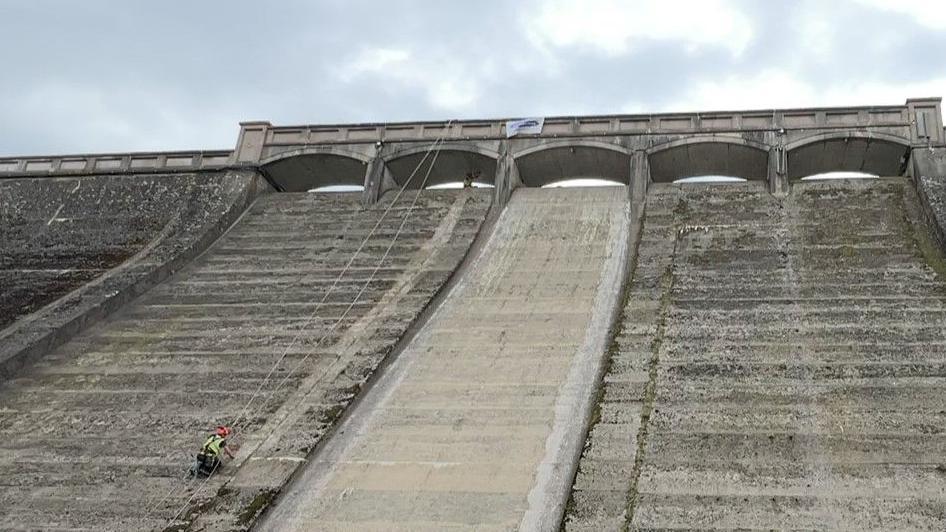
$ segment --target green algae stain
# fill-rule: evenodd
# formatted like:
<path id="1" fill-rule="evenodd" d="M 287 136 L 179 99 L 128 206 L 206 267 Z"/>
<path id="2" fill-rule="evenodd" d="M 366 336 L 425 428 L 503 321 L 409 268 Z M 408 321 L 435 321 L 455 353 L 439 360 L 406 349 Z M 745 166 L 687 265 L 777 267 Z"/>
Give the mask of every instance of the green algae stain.
<path id="1" fill-rule="evenodd" d="M 238 525 L 245 526 L 253 523 L 262 511 L 269 506 L 275 497 L 277 490 L 273 489 L 263 489 L 254 498 L 241 512 L 237 520 Z"/>

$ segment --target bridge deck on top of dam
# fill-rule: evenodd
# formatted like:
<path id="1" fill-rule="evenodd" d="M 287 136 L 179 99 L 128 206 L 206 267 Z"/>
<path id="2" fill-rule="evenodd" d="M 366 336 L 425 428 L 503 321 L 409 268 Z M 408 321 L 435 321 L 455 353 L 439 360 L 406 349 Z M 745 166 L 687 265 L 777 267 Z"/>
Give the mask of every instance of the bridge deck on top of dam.
<path id="1" fill-rule="evenodd" d="M 626 190 L 622 186 L 593 189 L 517 189 L 480 256 L 424 328 L 311 462 L 297 482 L 290 484 L 259 528 L 267 530 L 474 530 L 547 529 L 556 526 L 571 483 L 572 466 L 582 443 L 584 423 L 621 284 L 628 230 Z"/>

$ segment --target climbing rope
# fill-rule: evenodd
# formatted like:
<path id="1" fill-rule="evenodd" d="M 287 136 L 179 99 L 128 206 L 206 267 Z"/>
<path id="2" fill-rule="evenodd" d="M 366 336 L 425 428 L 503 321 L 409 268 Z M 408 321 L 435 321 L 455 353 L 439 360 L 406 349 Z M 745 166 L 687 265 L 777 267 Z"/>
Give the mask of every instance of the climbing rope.
<path id="1" fill-rule="evenodd" d="M 230 425 L 234 430 L 245 419 L 252 419 L 271 399 L 322 343 L 329 333 L 333 332 L 360 299 L 384 263 L 411 215 L 432 171 L 447 134 L 454 120 L 449 120 L 443 133 L 429 147 L 390 203 L 333 282 L 329 289 L 303 323 L 298 332 L 277 359 L 250 398 Z M 307 353 L 274 388 L 252 416 L 244 417 L 261 391 L 319 311 L 359 255 L 413 180 L 418 171 L 433 153 L 433 157 L 422 182 L 396 232 L 382 257 L 354 299 L 348 306 L 345 311 L 319 339 L 312 350 Z M 167 523 L 174 523 L 190 505 L 193 500 L 205 489 L 213 475 L 213 473 L 205 478 L 194 492 Z M 171 491 L 149 510 L 149 514 L 167 500 L 176 490 L 172 487 Z M 185 489 L 189 487 L 195 478 L 191 478 L 185 485 Z M 320 382 L 325 375 L 324 371 L 315 382 Z M 341 355 L 335 355 L 337 360 Z"/>

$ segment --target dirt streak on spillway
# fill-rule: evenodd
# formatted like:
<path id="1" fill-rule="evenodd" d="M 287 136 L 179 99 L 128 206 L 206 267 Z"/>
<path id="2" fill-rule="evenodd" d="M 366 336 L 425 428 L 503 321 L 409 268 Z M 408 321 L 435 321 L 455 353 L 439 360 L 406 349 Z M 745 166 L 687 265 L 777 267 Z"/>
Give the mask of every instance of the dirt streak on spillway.
<path id="1" fill-rule="evenodd" d="M 425 326 L 280 499 L 261 523 L 262 530 L 439 530 L 453 526 L 482 530 L 547 529 L 556 526 L 567 496 L 574 465 L 584 437 L 584 424 L 621 284 L 627 244 L 628 206 L 625 187 L 592 189 L 517 189 L 481 254 Z"/>

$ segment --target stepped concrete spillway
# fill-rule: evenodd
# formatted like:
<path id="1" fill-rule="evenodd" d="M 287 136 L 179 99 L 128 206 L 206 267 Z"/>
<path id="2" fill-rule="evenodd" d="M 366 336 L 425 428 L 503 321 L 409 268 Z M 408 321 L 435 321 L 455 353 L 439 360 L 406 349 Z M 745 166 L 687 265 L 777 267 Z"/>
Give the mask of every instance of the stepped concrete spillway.
<path id="1" fill-rule="evenodd" d="M 79 176 L 67 178 L 15 179 L 0 181 L 0 369 L 0 376 L 12 373 L 36 355 L 67 340 L 74 333 L 104 316 L 166 277 L 205 248 L 227 228 L 258 191 L 255 172 L 218 172 L 205 174 L 177 174 L 130 176 Z"/>
<path id="2" fill-rule="evenodd" d="M 546 118 L 537 134 L 508 131 L 503 120 L 290 126 L 243 122 L 234 150 L 0 157 L 0 530 L 272 530 L 750 530 L 755 529 L 946 530 L 946 404 L 943 400 L 946 306 L 946 142 L 939 97 L 883 106 Z M 236 458 L 207 481 L 182 478 L 201 442 L 220 422 L 234 425 Z M 536 187 L 571 178 L 603 178 L 625 187 L 549 190 Z M 801 178 L 834 170 L 893 176 L 869 180 L 809 181 Z M 729 185 L 681 184 L 682 177 L 724 175 L 747 180 Z M 417 190 L 468 180 L 492 190 Z M 351 194 L 300 192 L 344 183 L 364 188 Z"/>
<path id="3" fill-rule="evenodd" d="M 734 186 L 659 187 L 649 193 L 639 255 L 603 389 L 598 422 L 590 432 L 577 477 L 565 530 L 771 529 L 938 530 L 946 529 L 946 478 L 941 464 L 946 447 L 943 384 L 943 346 L 946 341 L 946 287 L 940 255 L 917 222 L 918 209 L 908 180 L 892 179 L 795 184 L 789 196 L 779 200 L 753 184 Z"/>
<path id="4" fill-rule="evenodd" d="M 463 258 L 484 219 L 490 195 L 473 191 L 424 191 L 411 210 L 409 198 L 362 207 L 360 195 L 312 194 L 263 195 L 228 233 L 192 264 L 106 321 L 90 328 L 0 386 L 0 529 L 162 529 L 175 514 L 213 520 L 212 528 L 223 528 L 260 493 L 281 483 L 347 404 Z M 205 435 L 216 425 L 235 421 L 242 436 L 241 461 L 206 484 L 186 490 L 181 477 Z M 266 375 L 283 353 L 287 354 L 268 381 Z M 229 482 L 228 497 L 216 496 L 222 484 Z M 262 391 L 249 409 L 246 404 L 258 387 Z M 369 233 L 387 211 L 375 234 Z M 360 299 L 345 312 L 364 286 Z"/>
<path id="5" fill-rule="evenodd" d="M 595 189 L 517 189 L 482 252 L 433 317 L 310 464 L 296 483 L 290 484 L 260 528 L 267 530 L 473 530 L 548 529 L 557 523 L 571 483 L 573 465 L 584 437 L 584 423 L 622 279 L 628 232 L 626 188 L 620 186 Z"/>

